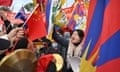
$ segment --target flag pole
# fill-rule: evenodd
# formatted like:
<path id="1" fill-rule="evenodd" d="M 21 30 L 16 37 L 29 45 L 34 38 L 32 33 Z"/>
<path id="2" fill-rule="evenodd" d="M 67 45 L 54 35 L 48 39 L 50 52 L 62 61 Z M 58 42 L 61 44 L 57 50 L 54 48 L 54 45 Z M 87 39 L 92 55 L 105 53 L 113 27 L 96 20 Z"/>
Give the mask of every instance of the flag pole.
<path id="1" fill-rule="evenodd" d="M 32 15 L 39 5 L 40 4 L 37 4 L 32 12 L 28 17 L 27 19 L 22 26 L 24 29 L 24 27 L 29 19 Z"/>

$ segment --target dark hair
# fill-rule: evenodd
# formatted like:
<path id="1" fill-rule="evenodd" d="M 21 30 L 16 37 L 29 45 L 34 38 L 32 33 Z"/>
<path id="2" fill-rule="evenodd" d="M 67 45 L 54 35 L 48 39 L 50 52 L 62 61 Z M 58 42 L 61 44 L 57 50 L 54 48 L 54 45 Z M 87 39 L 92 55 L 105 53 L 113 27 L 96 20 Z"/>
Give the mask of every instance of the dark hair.
<path id="1" fill-rule="evenodd" d="M 28 45 L 28 41 L 26 37 L 22 37 L 24 38 L 20 38 L 20 39 L 16 45 L 15 47 L 15 51 L 17 49 L 26 49 Z"/>
<path id="2" fill-rule="evenodd" d="M 73 32 L 77 31 L 79 37 L 81 38 L 80 43 L 81 43 L 84 37 L 84 33 L 83 30 L 78 29 L 74 30 L 71 34 L 72 36 Z"/>
<path id="3" fill-rule="evenodd" d="M 57 70 L 55 63 L 51 61 L 48 66 L 45 72 L 56 72 Z"/>

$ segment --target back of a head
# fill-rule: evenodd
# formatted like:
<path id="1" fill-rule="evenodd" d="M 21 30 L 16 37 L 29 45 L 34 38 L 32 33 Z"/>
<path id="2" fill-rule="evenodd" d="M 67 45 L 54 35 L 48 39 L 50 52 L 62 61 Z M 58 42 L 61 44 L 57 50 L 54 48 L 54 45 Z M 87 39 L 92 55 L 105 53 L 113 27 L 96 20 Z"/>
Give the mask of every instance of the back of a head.
<path id="1" fill-rule="evenodd" d="M 46 72 L 57 72 L 57 69 L 55 63 L 51 61 L 48 66 L 46 70 Z"/>
<path id="2" fill-rule="evenodd" d="M 28 42 L 27 38 L 23 37 L 25 38 L 21 38 L 16 45 L 15 49 L 20 49 L 23 48 L 21 49 L 27 48 L 28 44 Z"/>

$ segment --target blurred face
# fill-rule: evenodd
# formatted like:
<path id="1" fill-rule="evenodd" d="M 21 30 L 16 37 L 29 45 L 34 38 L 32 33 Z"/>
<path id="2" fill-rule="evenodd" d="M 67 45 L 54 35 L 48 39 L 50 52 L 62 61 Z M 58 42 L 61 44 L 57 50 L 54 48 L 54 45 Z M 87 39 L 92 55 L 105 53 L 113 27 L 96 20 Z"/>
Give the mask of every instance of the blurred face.
<path id="1" fill-rule="evenodd" d="M 71 37 L 71 41 L 73 44 L 78 43 L 80 42 L 80 38 L 77 31 L 74 31 Z"/>

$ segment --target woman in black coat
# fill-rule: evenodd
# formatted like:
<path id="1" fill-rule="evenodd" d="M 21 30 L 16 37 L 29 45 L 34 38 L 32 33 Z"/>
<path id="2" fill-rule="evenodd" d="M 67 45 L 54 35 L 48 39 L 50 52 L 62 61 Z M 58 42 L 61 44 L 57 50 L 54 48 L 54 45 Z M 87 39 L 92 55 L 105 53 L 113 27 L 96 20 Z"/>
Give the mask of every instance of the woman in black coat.
<path id="1" fill-rule="evenodd" d="M 67 39 L 61 36 L 55 31 L 55 27 L 54 26 L 53 38 L 60 46 L 61 44 L 61 48 L 65 48 L 65 52 L 64 50 L 65 53 L 62 54 L 65 54 L 66 57 L 64 57 L 65 63 L 67 62 L 68 63 L 64 65 L 63 70 L 64 68 L 63 72 L 73 72 L 71 69 L 71 65 L 70 67 L 71 64 L 70 59 L 71 61 L 71 57 L 75 57 L 80 58 L 82 49 L 81 44 L 84 37 L 84 32 L 81 30 L 74 30 L 71 35 L 69 39 Z"/>

